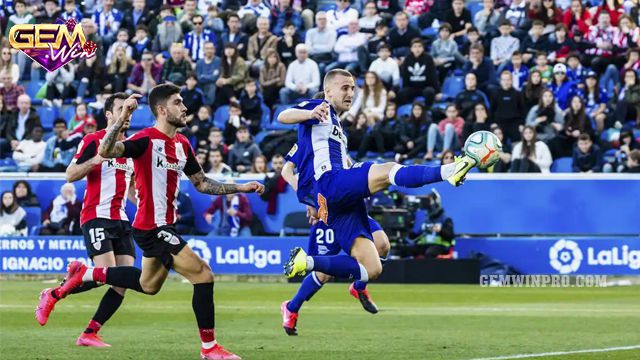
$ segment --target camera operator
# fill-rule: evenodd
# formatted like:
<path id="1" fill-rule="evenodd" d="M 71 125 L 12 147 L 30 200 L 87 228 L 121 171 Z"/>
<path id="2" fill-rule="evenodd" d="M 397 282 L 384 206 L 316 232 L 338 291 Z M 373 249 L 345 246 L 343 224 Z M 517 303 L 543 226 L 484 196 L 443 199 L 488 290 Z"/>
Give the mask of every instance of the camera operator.
<path id="1" fill-rule="evenodd" d="M 425 203 L 428 215 L 421 227 L 422 232 L 418 237 L 413 240 L 414 245 L 411 251 L 414 257 L 419 258 L 423 257 L 430 258 L 435 258 L 440 255 L 448 254 L 455 242 L 454 237 L 455 235 L 453 222 L 451 218 L 447 216 L 442 206 L 440 194 L 433 188 L 432 191 L 426 198 Z"/>

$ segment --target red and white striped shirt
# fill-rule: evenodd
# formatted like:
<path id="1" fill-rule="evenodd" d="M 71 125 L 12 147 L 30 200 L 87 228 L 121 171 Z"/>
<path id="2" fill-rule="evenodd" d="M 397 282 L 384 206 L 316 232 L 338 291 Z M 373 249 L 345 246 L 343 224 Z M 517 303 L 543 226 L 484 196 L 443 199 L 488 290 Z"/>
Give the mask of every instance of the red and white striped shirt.
<path id="1" fill-rule="evenodd" d="M 202 170 L 196 159 L 190 143 L 184 135 L 178 133 L 172 139 L 154 127 L 150 127 L 142 130 L 124 141 L 125 149 L 123 157 L 133 158 L 135 183 L 138 200 L 138 208 L 133 224 L 134 228 L 142 230 L 151 230 L 164 225 L 171 225 L 176 222 L 177 200 L 180 184 L 180 179 L 183 172 L 188 176 L 192 175 Z"/>
<path id="2" fill-rule="evenodd" d="M 595 25 L 590 27 L 589 31 L 586 36 L 586 40 L 596 45 L 584 51 L 589 55 L 597 55 L 607 57 L 609 57 L 613 55 L 612 49 L 606 50 L 601 48 L 597 46 L 598 42 L 606 42 L 615 45 L 615 42 L 618 36 L 618 28 L 611 26 L 604 28 Z"/>
<path id="3" fill-rule="evenodd" d="M 128 220 L 125 210 L 127 195 L 133 170 L 133 160 L 124 158 L 105 159 L 101 165 L 95 165 L 87 175 L 87 184 L 80 219 L 81 226 L 88 221 L 97 218 L 112 220 Z M 74 158 L 73 162 L 80 164 L 88 161 L 96 155 L 100 142 L 106 134 L 106 130 L 102 130 L 86 135 L 79 145 L 79 149 Z"/>

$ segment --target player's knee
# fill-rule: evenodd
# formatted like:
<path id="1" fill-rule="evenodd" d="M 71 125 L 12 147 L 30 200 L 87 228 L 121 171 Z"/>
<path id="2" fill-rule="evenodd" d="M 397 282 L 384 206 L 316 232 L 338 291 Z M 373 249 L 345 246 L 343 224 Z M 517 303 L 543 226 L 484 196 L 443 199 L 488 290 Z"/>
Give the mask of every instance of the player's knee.
<path id="1" fill-rule="evenodd" d="M 386 241 L 382 241 L 376 244 L 376 248 L 380 257 L 387 257 L 388 254 L 390 250 L 390 244 L 388 239 L 385 235 L 384 240 Z"/>
<path id="2" fill-rule="evenodd" d="M 210 267 L 206 262 L 200 260 L 198 263 L 198 267 L 191 275 L 189 280 L 193 283 L 208 283 L 214 281 L 214 277 Z"/>
<path id="3" fill-rule="evenodd" d="M 161 288 L 161 284 L 160 284 L 153 282 L 143 282 L 141 281 L 140 285 L 144 293 L 148 295 L 155 295 L 159 292 Z"/>
<path id="4" fill-rule="evenodd" d="M 125 288 L 118 287 L 112 286 L 112 289 L 118 293 L 119 295 L 124 297 L 126 290 Z"/>
<path id="5" fill-rule="evenodd" d="M 324 284 L 332 280 L 333 278 L 333 276 L 318 272 L 315 273 L 317 278 L 320 283 Z"/>
<path id="6" fill-rule="evenodd" d="M 369 280 L 374 280 L 378 278 L 381 275 L 382 271 L 382 267 L 381 262 L 377 261 L 365 267 L 367 271 Z"/>

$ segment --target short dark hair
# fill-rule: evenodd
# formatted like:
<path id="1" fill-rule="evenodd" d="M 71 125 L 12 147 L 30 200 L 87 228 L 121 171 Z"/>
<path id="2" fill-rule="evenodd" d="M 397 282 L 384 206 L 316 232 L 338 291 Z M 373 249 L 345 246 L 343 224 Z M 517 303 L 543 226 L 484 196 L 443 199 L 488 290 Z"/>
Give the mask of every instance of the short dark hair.
<path id="1" fill-rule="evenodd" d="M 218 148 L 213 148 L 209 150 L 209 156 L 213 154 L 214 153 L 220 153 L 221 157 L 222 155 L 222 151 Z"/>
<path id="2" fill-rule="evenodd" d="M 448 30 L 451 34 L 452 30 L 452 26 L 449 23 L 445 22 L 444 22 L 440 24 L 440 29 L 439 27 L 438 32 L 442 31 L 443 30 Z"/>
<path id="3" fill-rule="evenodd" d="M 144 31 L 148 33 L 149 33 L 149 29 L 146 25 L 142 24 L 138 24 L 140 25 L 137 25 L 135 31 L 143 30 Z"/>
<path id="4" fill-rule="evenodd" d="M 470 47 L 470 51 L 472 50 L 476 50 L 481 52 L 484 53 L 484 46 L 482 44 L 478 43 L 479 44 L 474 44 Z"/>
<path id="5" fill-rule="evenodd" d="M 546 53 L 542 51 L 538 51 L 535 55 L 536 58 L 542 56 L 544 56 L 546 59 L 547 55 Z"/>
<path id="6" fill-rule="evenodd" d="M 61 118 L 56 118 L 58 119 L 55 119 L 53 123 L 53 127 L 54 127 L 59 124 L 64 124 L 66 128 L 67 126 L 67 124 L 65 120 Z"/>
<path id="7" fill-rule="evenodd" d="M 23 0 L 15 0 L 13 3 L 14 7 L 19 4 L 21 4 L 25 6 L 25 7 L 27 6 L 25 1 Z"/>
<path id="8" fill-rule="evenodd" d="M 251 84 L 251 83 L 255 84 L 256 82 L 256 80 L 255 79 L 251 77 L 247 77 L 244 82 L 244 85 Z"/>
<path id="9" fill-rule="evenodd" d="M 188 72 L 185 80 L 187 80 L 191 78 L 192 78 L 197 81 L 198 80 L 197 76 L 195 72 L 189 72 L 189 74 Z"/>
<path id="10" fill-rule="evenodd" d="M 283 28 L 287 28 L 288 27 L 293 26 L 295 27 L 294 23 L 290 21 L 287 20 L 287 22 L 286 20 L 283 26 Z"/>
<path id="11" fill-rule="evenodd" d="M 149 101 L 149 105 L 153 114 L 153 115 L 157 117 L 157 111 L 156 107 L 160 105 L 166 105 L 167 100 L 174 94 L 179 94 L 181 90 L 178 86 L 171 84 L 162 84 L 154 87 L 150 92 L 148 97 Z"/>
<path id="12" fill-rule="evenodd" d="M 274 159 L 279 158 L 284 158 L 283 155 L 282 155 L 278 153 L 277 153 L 273 155 L 271 160 L 273 161 Z"/>
<path id="13" fill-rule="evenodd" d="M 128 96 L 123 92 L 118 92 L 112 95 L 111 95 L 106 99 L 104 107 L 104 113 L 109 112 L 113 113 L 113 105 L 116 99 L 120 99 L 123 100 L 127 99 Z"/>
<path id="14" fill-rule="evenodd" d="M 544 26 L 544 22 L 541 20 L 537 19 L 532 22 L 532 26 Z"/>
<path id="15" fill-rule="evenodd" d="M 424 43 L 423 43 L 421 38 L 415 37 L 417 38 L 413 38 L 410 43 L 410 46 L 413 46 L 415 44 L 419 44 L 423 46 L 424 48 Z"/>
<path id="16" fill-rule="evenodd" d="M 229 104 L 229 108 L 233 108 L 240 109 L 241 111 L 241 106 L 239 102 L 235 101 L 230 101 Z"/>
<path id="17" fill-rule="evenodd" d="M 191 20 L 193 22 L 194 19 L 197 18 L 201 18 L 203 21 L 204 23 L 204 17 L 202 15 L 198 14 L 197 14 L 193 16 Z"/>
<path id="18" fill-rule="evenodd" d="M 578 141 L 590 141 L 592 140 L 590 135 L 587 133 L 583 133 L 578 137 Z"/>
<path id="19" fill-rule="evenodd" d="M 227 15 L 227 21 L 233 17 L 237 18 L 239 21 L 240 19 L 239 15 L 235 12 L 232 12 Z"/>
<path id="20" fill-rule="evenodd" d="M 555 30 L 556 32 L 562 30 L 566 33 L 568 33 L 568 29 L 566 25 L 564 23 L 560 23 L 555 26 Z"/>
<path id="21" fill-rule="evenodd" d="M 522 56 L 522 53 L 519 51 L 517 50 L 513 52 L 511 56 L 511 57 L 516 56 Z"/>
<path id="22" fill-rule="evenodd" d="M 383 42 L 379 44 L 377 48 L 377 52 L 379 52 L 381 50 L 385 49 L 389 51 L 391 51 L 391 48 L 387 43 Z"/>
<path id="23" fill-rule="evenodd" d="M 211 129 L 210 127 L 209 133 L 216 132 L 222 132 L 222 130 L 220 128 L 216 127 L 212 127 Z"/>
<path id="24" fill-rule="evenodd" d="M 467 33 L 468 34 L 472 32 L 477 33 L 479 34 L 479 30 L 474 26 L 472 26 L 468 28 Z"/>

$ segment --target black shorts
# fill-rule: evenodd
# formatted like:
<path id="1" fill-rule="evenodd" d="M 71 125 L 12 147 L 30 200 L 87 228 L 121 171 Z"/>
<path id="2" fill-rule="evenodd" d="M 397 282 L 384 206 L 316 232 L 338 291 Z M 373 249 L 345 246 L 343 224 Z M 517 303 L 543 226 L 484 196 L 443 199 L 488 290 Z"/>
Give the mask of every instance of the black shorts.
<path id="1" fill-rule="evenodd" d="M 135 250 L 132 238 L 132 228 L 129 222 L 127 221 L 96 218 L 88 221 L 80 227 L 83 233 L 88 256 L 92 258 L 95 256 L 113 251 L 114 255 L 129 255 L 135 257 Z"/>
<path id="2" fill-rule="evenodd" d="M 151 230 L 142 230 L 133 228 L 133 236 L 138 246 L 142 249 L 144 257 L 159 258 L 167 269 L 171 269 L 173 262 L 172 255 L 177 255 L 187 244 L 177 232 L 174 226 L 167 225 Z"/>

